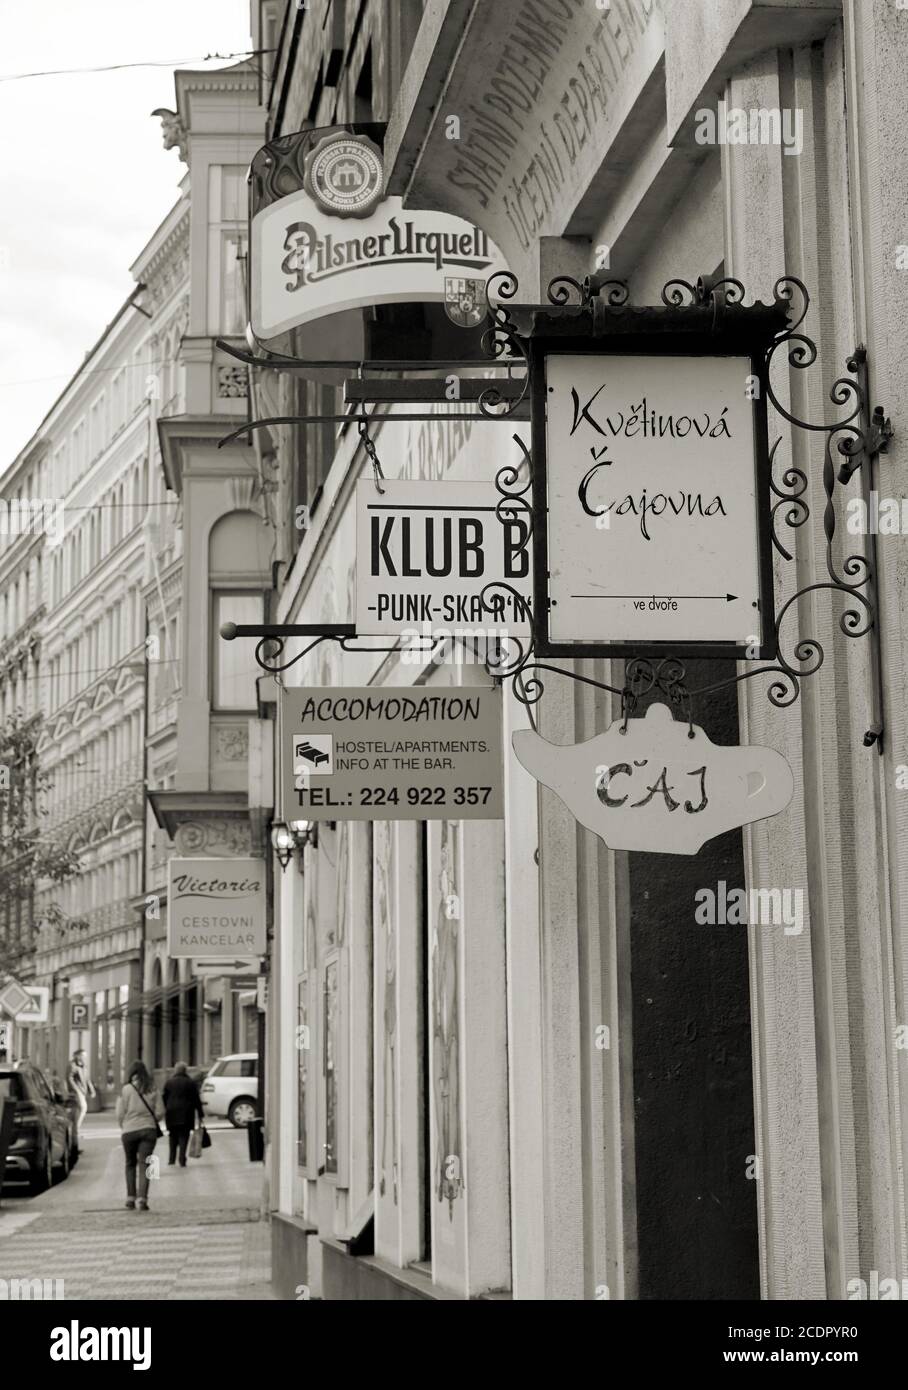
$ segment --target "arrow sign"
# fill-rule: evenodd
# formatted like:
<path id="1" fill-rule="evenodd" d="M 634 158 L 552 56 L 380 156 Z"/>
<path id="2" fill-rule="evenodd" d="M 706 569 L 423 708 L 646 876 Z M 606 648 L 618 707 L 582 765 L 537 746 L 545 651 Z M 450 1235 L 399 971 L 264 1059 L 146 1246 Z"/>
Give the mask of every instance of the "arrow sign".
<path id="1" fill-rule="evenodd" d="M 234 959 L 216 959 L 196 960 L 193 967 L 196 976 L 213 975 L 252 974 L 257 975 L 260 971 L 260 957 L 247 957 Z"/>

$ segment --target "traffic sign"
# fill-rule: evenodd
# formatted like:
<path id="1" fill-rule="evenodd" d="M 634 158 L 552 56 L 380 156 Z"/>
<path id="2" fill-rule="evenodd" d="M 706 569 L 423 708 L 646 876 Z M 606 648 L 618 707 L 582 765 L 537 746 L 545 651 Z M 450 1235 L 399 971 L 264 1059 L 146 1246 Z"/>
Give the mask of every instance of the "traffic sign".
<path id="1" fill-rule="evenodd" d="M 11 976 L 0 990 L 0 1007 L 18 1023 L 23 1025 L 46 1023 L 48 1019 L 49 999 L 49 988 L 45 986 L 24 986 Z"/>
<path id="2" fill-rule="evenodd" d="M 17 980 L 10 978 L 0 989 L 0 1006 L 9 1016 L 14 1017 L 19 1013 L 34 1010 L 35 1006 L 30 996 L 26 990 Z"/>
<path id="3" fill-rule="evenodd" d="M 71 1002 L 70 1007 L 70 1029 L 83 1030 L 89 1027 L 90 1006 L 86 1003 Z"/>
<path id="4" fill-rule="evenodd" d="M 16 1022 L 23 1025 L 48 1023 L 49 1014 L 49 988 L 45 986 L 29 986 L 24 987 L 29 999 L 29 1005 L 16 1013 L 14 1017 Z"/>

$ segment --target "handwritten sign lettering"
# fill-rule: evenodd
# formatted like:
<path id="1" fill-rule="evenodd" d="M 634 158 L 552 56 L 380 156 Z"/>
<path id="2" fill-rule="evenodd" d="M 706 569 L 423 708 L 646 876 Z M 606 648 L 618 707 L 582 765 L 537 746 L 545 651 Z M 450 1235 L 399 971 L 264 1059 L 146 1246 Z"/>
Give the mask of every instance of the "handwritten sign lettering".
<path id="1" fill-rule="evenodd" d="M 761 635 L 756 480 L 751 364 L 747 356 L 682 357 L 649 355 L 605 356 L 554 353 L 546 355 L 546 438 L 548 503 L 549 635 L 551 642 L 732 642 L 745 646 Z"/>

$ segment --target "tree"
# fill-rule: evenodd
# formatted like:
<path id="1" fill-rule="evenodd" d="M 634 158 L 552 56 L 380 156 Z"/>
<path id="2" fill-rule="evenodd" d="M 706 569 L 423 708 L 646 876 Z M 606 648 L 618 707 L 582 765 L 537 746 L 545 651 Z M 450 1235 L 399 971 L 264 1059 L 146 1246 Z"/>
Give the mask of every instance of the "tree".
<path id="1" fill-rule="evenodd" d="M 41 715 L 27 718 L 17 709 L 0 728 L 0 975 L 14 973 L 33 949 L 34 926 L 33 915 L 35 889 L 42 879 L 61 885 L 79 871 L 79 857 L 59 843 L 42 835 L 43 821 L 48 815 L 43 801 L 53 785 L 49 775 L 40 768 L 37 749 L 42 720 Z M 53 906 L 47 915 L 62 920 L 62 912 Z"/>

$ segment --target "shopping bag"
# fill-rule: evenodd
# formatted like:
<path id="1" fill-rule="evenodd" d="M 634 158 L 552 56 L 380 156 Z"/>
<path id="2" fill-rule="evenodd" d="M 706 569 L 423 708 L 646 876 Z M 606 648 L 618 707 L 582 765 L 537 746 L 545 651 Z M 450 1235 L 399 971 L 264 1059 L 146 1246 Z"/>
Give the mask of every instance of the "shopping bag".
<path id="1" fill-rule="evenodd" d="M 209 1132 L 203 1124 L 201 1127 L 201 1149 L 211 1148 L 212 1142 Z"/>
<path id="2" fill-rule="evenodd" d="M 194 1158 L 200 1158 L 203 1144 L 201 1131 L 198 1128 L 193 1130 L 189 1140 L 188 1151 L 189 1157 Z"/>

